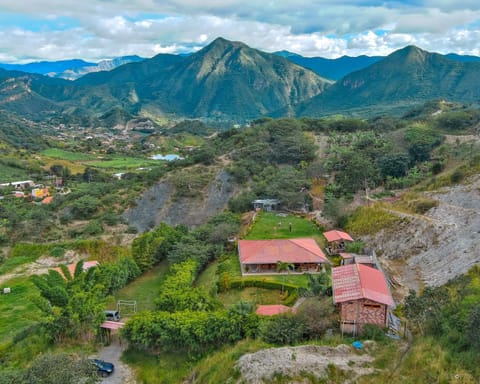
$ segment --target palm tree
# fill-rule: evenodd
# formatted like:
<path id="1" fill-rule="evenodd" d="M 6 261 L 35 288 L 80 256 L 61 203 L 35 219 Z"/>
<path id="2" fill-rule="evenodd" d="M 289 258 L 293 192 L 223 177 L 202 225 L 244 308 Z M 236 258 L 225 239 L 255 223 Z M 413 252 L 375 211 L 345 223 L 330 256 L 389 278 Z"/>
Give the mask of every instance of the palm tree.
<path id="1" fill-rule="evenodd" d="M 291 263 L 279 261 L 277 261 L 277 267 L 276 269 L 278 273 L 281 273 L 287 271 L 288 274 L 294 267 L 295 266 Z M 282 295 L 284 291 L 285 276 L 283 273 L 282 286 Z"/>

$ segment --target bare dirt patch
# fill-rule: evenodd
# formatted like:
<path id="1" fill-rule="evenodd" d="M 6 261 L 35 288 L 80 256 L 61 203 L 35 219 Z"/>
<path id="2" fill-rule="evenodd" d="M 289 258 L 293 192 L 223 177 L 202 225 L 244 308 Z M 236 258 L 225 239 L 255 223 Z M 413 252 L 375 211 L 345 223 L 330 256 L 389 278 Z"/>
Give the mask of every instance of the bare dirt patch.
<path id="1" fill-rule="evenodd" d="M 21 277 L 34 275 L 38 275 L 48 273 L 48 270 L 56 267 L 62 264 L 69 264 L 76 263 L 82 259 L 86 259 L 88 255 L 78 253 L 72 250 L 67 250 L 63 257 L 59 258 L 50 256 L 42 256 L 34 262 L 18 266 L 13 271 L 6 274 L 0 276 L 0 284 L 17 277 Z"/>
<path id="2" fill-rule="evenodd" d="M 300 377 L 306 373 L 315 375 L 319 378 L 324 378 L 328 377 L 329 367 L 334 366 L 338 370 L 342 370 L 350 379 L 344 383 L 354 382 L 361 376 L 373 373 L 374 369 L 369 367 L 374 359 L 368 353 L 355 351 L 352 347 L 343 344 L 336 347 L 331 347 L 310 345 L 295 347 L 287 347 L 267 349 L 253 353 L 244 355 L 238 360 L 237 367 L 241 371 L 242 378 L 246 383 L 255 384 L 260 384 L 270 380 L 276 375 L 295 377 Z"/>

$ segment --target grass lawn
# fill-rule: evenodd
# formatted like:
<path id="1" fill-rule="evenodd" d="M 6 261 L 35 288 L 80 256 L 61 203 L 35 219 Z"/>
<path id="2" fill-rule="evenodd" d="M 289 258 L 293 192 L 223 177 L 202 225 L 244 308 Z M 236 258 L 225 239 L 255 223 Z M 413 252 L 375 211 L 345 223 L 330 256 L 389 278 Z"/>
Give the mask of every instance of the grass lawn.
<path id="1" fill-rule="evenodd" d="M 2 284 L 0 288 L 11 287 L 11 293 L 6 295 L 2 294 L 0 297 L 0 343 L 5 343 L 12 339 L 15 334 L 28 327 L 38 322 L 41 318 L 41 312 L 31 299 L 33 297 L 39 295 L 37 288 L 31 283 L 27 277 L 23 277 L 10 280 Z"/>
<path id="2" fill-rule="evenodd" d="M 107 308 L 115 309 L 117 300 L 136 300 L 137 304 L 137 311 L 155 309 L 154 300 L 158 295 L 160 287 L 168 271 L 168 264 L 167 259 L 160 263 L 160 264 L 150 271 L 146 272 L 134 281 L 118 291 L 112 299 L 111 298 L 107 304 Z"/>
<path id="3" fill-rule="evenodd" d="M 139 350 L 131 348 L 123 352 L 122 360 L 135 370 L 137 379 L 144 384 L 149 384 L 166 383 L 170 384 L 177 383 L 184 383 L 184 379 L 190 374 L 193 363 L 186 353 L 178 353 L 172 352 L 155 355 L 143 350 Z"/>
<path id="4" fill-rule="evenodd" d="M 281 216 L 277 213 L 271 212 L 261 212 L 257 217 L 255 222 L 250 232 L 244 237 L 249 240 L 274 239 L 302 238 L 309 237 L 315 238 L 318 242 L 322 241 L 321 232 L 313 222 L 307 219 L 293 215 Z"/>
<path id="5" fill-rule="evenodd" d="M 137 375 L 137 379 L 144 384 L 154 384 L 161 383 L 178 384 L 189 382 L 186 378 L 195 377 L 194 383 L 222 383 L 237 382 L 230 379 L 233 378 L 238 378 L 238 373 L 235 368 L 235 365 L 240 356 L 246 353 L 257 351 L 269 346 L 260 340 L 252 340 L 248 339 L 240 341 L 234 345 L 226 345 L 219 350 L 207 355 L 199 360 L 195 361 L 188 357 L 187 353 L 177 353 L 171 352 L 154 355 L 142 350 L 129 349 L 123 353 L 122 360 L 135 369 Z"/>
<path id="6" fill-rule="evenodd" d="M 274 281 L 282 283 L 294 285 L 298 287 L 308 288 L 308 278 L 306 274 L 302 274 L 298 275 L 277 275 L 261 276 L 261 278 L 270 281 Z"/>
<path id="7" fill-rule="evenodd" d="M 197 287 L 203 287 L 207 292 L 211 292 L 215 287 L 217 279 L 217 270 L 219 263 L 218 261 L 214 261 L 208 265 L 206 269 L 200 274 L 196 280 L 194 285 Z"/>
<path id="8" fill-rule="evenodd" d="M 232 289 L 226 292 L 218 293 L 217 298 L 219 300 L 223 303 L 226 308 L 241 301 L 253 302 L 258 305 L 262 305 L 283 304 L 283 297 L 281 291 L 277 290 L 267 289 L 255 287 L 247 287 L 240 290 L 238 289 Z"/>

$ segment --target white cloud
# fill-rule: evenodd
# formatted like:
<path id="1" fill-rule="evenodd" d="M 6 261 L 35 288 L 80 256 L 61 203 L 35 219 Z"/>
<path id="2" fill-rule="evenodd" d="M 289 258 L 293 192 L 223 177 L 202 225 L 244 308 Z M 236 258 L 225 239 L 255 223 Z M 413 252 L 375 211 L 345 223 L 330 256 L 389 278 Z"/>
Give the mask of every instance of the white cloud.
<path id="1" fill-rule="evenodd" d="M 35 25 L 30 27 L 24 23 L 12 28 L 11 24 L 0 25 L 0 60 L 16 61 L 24 59 L 60 59 L 77 57 L 94 60 L 129 54 L 138 54 L 147 58 L 161 52 L 178 53 L 198 49 L 220 35 L 231 40 L 242 41 L 255 48 L 271 52 L 285 49 L 307 56 L 337 57 L 343 55 L 385 55 L 408 44 L 415 44 L 427 50 L 478 54 L 478 41 L 480 30 L 480 2 L 476 0 L 439 0 L 374 2 L 370 0 L 201 0 L 91 0 L 87 1 L 59 0 L 24 0 L 5 2 L 0 5 L 0 14 L 10 14 L 20 21 L 22 15 L 28 15 Z"/>

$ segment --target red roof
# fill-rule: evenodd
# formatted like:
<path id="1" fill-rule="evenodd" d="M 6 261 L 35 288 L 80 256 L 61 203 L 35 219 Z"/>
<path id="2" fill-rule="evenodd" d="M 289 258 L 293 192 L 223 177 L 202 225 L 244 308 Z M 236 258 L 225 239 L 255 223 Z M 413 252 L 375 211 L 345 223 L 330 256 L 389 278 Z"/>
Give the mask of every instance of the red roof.
<path id="1" fill-rule="evenodd" d="M 106 321 L 101 324 L 101 328 L 110 329 L 114 330 L 122 328 L 126 324 L 122 322 L 108 321 Z"/>
<path id="2" fill-rule="evenodd" d="M 291 308 L 287 306 L 283 305 L 259 305 L 256 311 L 257 316 L 258 315 L 265 316 L 272 316 L 284 313 L 290 312 Z"/>
<path id="3" fill-rule="evenodd" d="M 390 306 L 394 305 L 393 300 L 388 285 L 382 272 L 374 268 L 361 264 L 351 264 L 332 269 L 333 298 L 335 303 L 340 303 L 353 300 L 364 299 L 370 300 Z"/>
<path id="4" fill-rule="evenodd" d="M 53 200 L 53 196 L 49 196 L 45 198 L 40 202 L 43 204 L 50 204 Z"/>
<path id="5" fill-rule="evenodd" d="M 97 261 L 85 261 L 83 265 L 83 271 L 85 271 L 89 269 L 98 265 L 99 265 L 99 262 Z M 75 263 L 67 265 L 68 270 L 73 277 L 77 263 Z M 62 271 L 60 267 L 55 268 L 55 270 L 59 272 L 59 273 L 63 275 Z"/>
<path id="6" fill-rule="evenodd" d="M 301 238 L 299 239 L 256 240 L 240 240 L 238 245 L 239 249 L 240 260 L 242 264 L 275 264 L 279 261 L 289 263 L 328 263 L 328 260 L 313 238 Z"/>
<path id="7" fill-rule="evenodd" d="M 328 242 L 341 241 L 341 240 L 348 241 L 354 241 L 352 237 L 347 233 L 342 231 L 336 230 L 332 230 L 330 231 L 324 232 L 324 236 L 327 240 Z"/>

